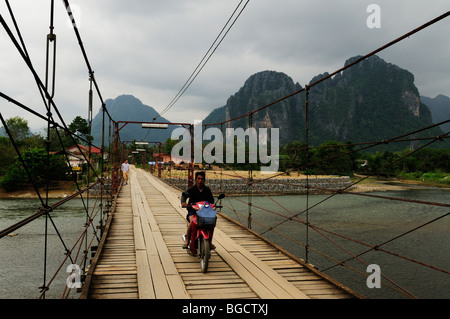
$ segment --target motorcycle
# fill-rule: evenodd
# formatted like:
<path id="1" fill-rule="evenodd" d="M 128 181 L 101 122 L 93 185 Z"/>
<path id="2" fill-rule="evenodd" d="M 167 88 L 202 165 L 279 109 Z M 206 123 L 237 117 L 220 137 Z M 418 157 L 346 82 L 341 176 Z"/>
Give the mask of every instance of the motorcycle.
<path id="1" fill-rule="evenodd" d="M 216 226 L 217 217 L 217 213 L 216 209 L 223 207 L 205 201 L 191 204 L 188 205 L 188 209 L 192 209 L 196 211 L 196 215 L 194 215 L 191 225 L 190 235 L 187 252 L 193 256 L 198 256 L 200 263 L 202 273 L 206 273 L 208 268 L 209 262 L 211 255 L 211 243 L 215 226 Z M 220 194 L 217 199 L 219 200 L 223 199 L 226 195 Z M 182 235 L 183 241 L 186 239 L 186 235 Z"/>

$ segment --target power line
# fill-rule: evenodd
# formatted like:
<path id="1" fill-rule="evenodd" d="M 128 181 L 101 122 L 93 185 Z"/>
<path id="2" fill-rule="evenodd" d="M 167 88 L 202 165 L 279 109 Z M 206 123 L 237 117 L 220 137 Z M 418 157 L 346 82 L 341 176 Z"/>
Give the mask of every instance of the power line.
<path id="1" fill-rule="evenodd" d="M 223 41 L 226 36 L 242 13 L 248 4 L 250 0 L 247 0 L 231 24 L 228 28 L 224 34 L 224 32 L 227 27 L 228 26 L 243 2 L 243 0 L 241 0 L 226 23 L 217 37 L 190 76 L 173 99 L 164 109 L 160 114 L 160 118 L 164 114 L 176 103 L 189 87 L 196 78 L 201 71 Z M 221 36 L 223 37 L 218 41 Z M 217 42 L 217 44 L 214 48 L 214 46 Z"/>

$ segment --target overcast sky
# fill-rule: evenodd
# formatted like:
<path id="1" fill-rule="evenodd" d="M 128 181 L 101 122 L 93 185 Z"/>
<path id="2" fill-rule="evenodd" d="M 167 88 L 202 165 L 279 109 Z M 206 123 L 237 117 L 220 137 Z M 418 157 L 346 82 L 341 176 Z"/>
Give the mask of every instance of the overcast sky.
<path id="1" fill-rule="evenodd" d="M 315 75 L 340 69 L 349 57 L 366 54 L 438 16 L 450 10 L 449 0 L 252 0 L 247 6 L 220 46 L 190 87 L 164 116 L 172 122 L 192 122 L 202 119 L 214 109 L 225 105 L 228 98 L 238 90 L 251 75 L 266 70 L 282 71 L 304 87 Z M 159 112 L 166 108 L 191 74 L 220 32 L 240 1 L 236 0 L 70 0 L 87 54 L 104 100 L 124 94 L 132 94 Z M 415 75 L 415 83 L 422 95 L 433 97 L 439 94 L 450 96 L 450 17 L 445 19 L 379 54 L 385 60 L 410 71 Z M 87 68 L 73 30 L 68 23 L 67 14 L 61 1 L 55 1 L 55 33 L 57 37 L 57 59 L 55 101 L 67 125 L 78 115 L 87 118 L 89 85 Z M 0 25 L 0 91 L 44 114 L 44 106 L 30 72 Z M 9 0 L 34 65 L 43 81 L 45 75 L 46 36 L 49 32 L 50 0 Z M 1 99 L 0 110 L 5 119 L 17 115 L 27 119 L 33 131 L 46 127 L 45 123 Z M 369 4 L 377 4 L 380 10 L 380 28 L 369 28 L 367 20 L 375 11 L 367 12 Z M 6 5 L 3 1 L 0 5 L 0 13 L 12 29 L 13 27 Z M 101 105 L 97 96 L 94 100 L 94 116 Z"/>

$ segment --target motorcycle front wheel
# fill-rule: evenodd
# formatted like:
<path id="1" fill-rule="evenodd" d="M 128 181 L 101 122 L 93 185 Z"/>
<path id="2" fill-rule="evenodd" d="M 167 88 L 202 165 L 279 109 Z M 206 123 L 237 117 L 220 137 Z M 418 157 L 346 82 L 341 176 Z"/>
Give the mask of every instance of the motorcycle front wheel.
<path id="1" fill-rule="evenodd" d="M 211 255 L 210 246 L 209 240 L 205 239 L 206 238 L 201 238 L 199 245 L 200 249 L 199 250 L 199 254 L 201 269 L 202 273 L 206 273 L 208 268 L 209 260 Z"/>

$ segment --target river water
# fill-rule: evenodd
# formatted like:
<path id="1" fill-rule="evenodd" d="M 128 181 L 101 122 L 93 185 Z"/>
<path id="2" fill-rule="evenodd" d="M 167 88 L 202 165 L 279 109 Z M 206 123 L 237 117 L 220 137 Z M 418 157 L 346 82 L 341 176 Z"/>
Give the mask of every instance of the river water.
<path id="1" fill-rule="evenodd" d="M 44 267 L 45 217 L 41 217 L 13 232 L 16 236 L 0 238 L 0 298 L 29 299 L 37 299 L 40 295 L 40 287 L 44 282 Z M 48 283 L 62 263 L 66 255 L 66 248 L 71 249 L 77 241 L 82 233 L 86 222 L 86 211 L 80 198 L 68 202 L 54 210 L 51 214 L 55 227 L 48 220 L 47 261 L 47 267 L 46 282 Z M 0 199 L 0 229 L 4 229 L 35 213 L 40 205 L 39 200 L 29 199 Z M 54 280 L 44 298 L 55 299 L 61 298 L 68 277 L 67 268 L 72 262 L 67 260 Z M 76 289 L 72 289 L 69 298 L 79 298 L 80 293 L 76 293 Z M 88 237 L 92 239 L 93 229 L 89 228 Z M 77 250 L 72 253 L 72 259 L 76 256 Z M 85 246 L 83 243 L 80 255 Z M 94 226 L 99 223 L 94 221 Z M 57 230 L 61 236 L 62 240 L 58 235 Z M 97 245 L 95 239 L 93 245 Z M 53 200 L 50 204 L 57 201 Z"/>
<path id="2" fill-rule="evenodd" d="M 255 220 L 251 228 L 260 233 L 267 230 L 256 222 L 272 227 L 287 219 L 262 210 L 256 206 L 288 216 L 292 213 L 306 221 L 305 209 L 308 201 L 308 207 L 324 201 L 309 210 L 308 219 L 311 224 L 352 239 L 372 245 L 378 245 L 432 220 L 450 212 L 450 208 L 350 195 L 338 195 L 331 198 L 326 195 L 298 196 L 252 197 L 252 216 Z M 355 272 L 343 266 L 332 267 L 324 272 L 367 298 L 407 298 L 387 286 L 396 287 L 390 280 L 418 298 L 450 298 L 450 275 L 380 251 L 372 251 L 359 257 L 363 261 L 353 260 L 346 264 L 359 272 Z M 45 218 L 41 218 L 16 231 L 17 236 L 0 238 L 0 298 L 34 299 L 39 296 L 39 288 L 43 283 L 43 267 Z M 446 271 L 450 271 L 450 215 L 399 238 L 381 247 L 389 251 Z M 350 256 L 346 251 L 357 254 L 367 250 L 365 246 L 325 232 L 308 229 L 308 261 L 322 271 L 337 264 L 327 256 L 338 260 L 346 260 Z M 67 246 L 71 248 L 83 230 L 86 216 L 81 200 L 73 200 L 51 214 Z M 299 257 L 305 259 L 306 230 L 304 224 L 294 221 L 286 221 L 274 229 L 284 236 L 269 231 L 263 235 Z M 0 200 L 0 230 L 7 227 L 34 213 L 39 204 L 36 200 Z M 370 194 L 450 204 L 450 190 L 431 188 L 374 193 Z M 51 224 L 49 228 L 47 282 L 64 258 L 65 249 Z M 247 225 L 248 205 L 237 200 L 247 201 L 247 197 L 227 197 L 223 202 L 224 206 L 230 207 L 246 216 L 238 216 L 226 207 L 223 212 Z M 68 275 L 65 271 L 69 260 L 47 292 L 46 298 L 60 298 Z M 368 288 L 366 275 L 372 275 L 367 270 L 367 264 L 377 264 L 381 271 L 381 288 Z M 69 298 L 79 298 L 79 293 L 73 292 Z"/>
<path id="3" fill-rule="evenodd" d="M 342 266 L 335 266 L 337 261 L 342 261 L 366 251 L 368 247 L 329 233 L 332 232 L 369 245 L 379 245 L 430 221 L 450 212 L 450 207 L 439 207 L 400 201 L 371 198 L 348 194 L 331 197 L 327 195 L 300 196 L 252 197 L 252 229 L 259 233 L 266 231 L 268 227 L 278 226 L 274 228 L 279 234 L 268 231 L 263 235 L 302 259 L 306 259 L 305 247 L 306 243 L 306 225 L 296 221 L 288 221 L 281 224 L 287 218 L 275 215 L 267 210 L 283 214 L 288 217 L 300 213 L 298 217 L 306 222 L 306 207 L 312 207 L 308 213 L 309 223 L 325 230 L 308 230 L 308 262 L 335 279 L 367 298 L 407 298 L 404 294 L 390 288 L 404 289 L 418 298 L 426 299 L 431 298 L 450 299 L 450 275 L 380 251 L 371 251 L 346 264 L 359 272 L 354 271 Z M 380 247 L 391 252 L 450 272 L 450 215 L 390 242 Z M 375 192 L 370 194 L 384 196 L 450 204 L 450 189 L 417 189 L 402 191 Z M 248 201 L 248 197 L 228 198 L 223 201 L 223 205 L 245 214 L 240 216 L 228 209 L 223 210 L 227 215 L 247 226 L 248 205 L 237 200 Z M 366 276 L 372 275 L 373 271 L 368 271 L 367 266 L 374 264 L 379 265 L 381 273 L 381 288 L 368 288 Z M 388 280 L 395 282 L 396 286 Z"/>

